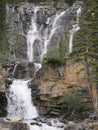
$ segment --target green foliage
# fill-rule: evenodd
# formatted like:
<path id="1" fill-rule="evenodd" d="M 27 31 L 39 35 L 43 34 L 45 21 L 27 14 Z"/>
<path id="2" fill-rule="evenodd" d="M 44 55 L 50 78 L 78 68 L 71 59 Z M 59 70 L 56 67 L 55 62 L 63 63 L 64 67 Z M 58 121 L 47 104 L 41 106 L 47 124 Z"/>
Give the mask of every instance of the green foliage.
<path id="1" fill-rule="evenodd" d="M 43 63 L 45 64 L 49 63 L 56 64 L 66 64 L 66 60 L 68 57 L 68 48 L 65 42 L 65 40 L 61 40 L 58 45 L 58 46 L 55 47 L 47 52 L 46 56 L 43 58 Z"/>
<path id="2" fill-rule="evenodd" d="M 75 1 L 76 3 L 76 0 L 28 0 L 28 2 L 33 2 L 37 3 L 42 2 L 64 2 L 70 5 L 71 7 Z"/>
<path id="3" fill-rule="evenodd" d="M 81 94 L 77 93 L 73 93 L 69 94 L 65 94 L 62 98 L 61 96 L 61 100 L 60 100 L 62 112 L 65 113 L 65 118 L 69 117 L 69 118 L 73 116 L 77 118 L 81 118 L 79 119 L 85 118 L 86 114 L 87 111 L 92 110 L 93 110 L 93 106 L 90 104 L 85 103 L 83 98 Z"/>
<path id="4" fill-rule="evenodd" d="M 94 0 L 88 0 L 84 1 L 83 9 L 82 11 L 81 24 L 80 22 L 81 28 L 76 35 L 76 40 L 74 42 L 74 50 L 73 54 L 74 54 L 76 60 L 76 56 L 77 57 L 81 59 L 85 59 L 86 57 L 87 61 L 86 59 L 86 64 L 88 64 L 88 70 L 90 70 L 89 74 L 91 75 L 87 75 L 93 77 L 91 78 L 92 82 L 97 81 L 98 81 L 98 1 L 96 0 L 92 1 Z M 93 69 L 90 69 L 91 68 Z"/>
<path id="5" fill-rule="evenodd" d="M 77 0 L 63 0 L 61 1 L 65 2 L 71 6 L 73 5 L 73 3 Z"/>

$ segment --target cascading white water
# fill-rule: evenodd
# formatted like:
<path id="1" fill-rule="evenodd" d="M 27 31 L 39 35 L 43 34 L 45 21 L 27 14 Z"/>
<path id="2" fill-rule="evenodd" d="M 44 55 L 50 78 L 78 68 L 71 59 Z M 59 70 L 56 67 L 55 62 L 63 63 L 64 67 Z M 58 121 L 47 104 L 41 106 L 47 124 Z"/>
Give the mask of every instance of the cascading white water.
<path id="1" fill-rule="evenodd" d="M 30 29 L 27 34 L 27 51 L 28 49 L 27 53 L 28 59 L 29 61 L 33 61 L 34 63 L 34 50 L 33 45 L 35 40 L 38 39 L 41 41 L 43 41 L 43 48 L 39 50 L 41 50 L 41 56 L 40 54 L 41 59 L 40 57 L 40 62 L 42 61 L 43 57 L 47 52 L 47 46 L 49 45 L 51 38 L 57 31 L 57 29 L 62 28 L 63 25 L 61 24 L 61 20 L 60 18 L 67 12 L 65 11 L 61 12 L 60 14 L 56 14 L 53 20 L 52 27 L 50 33 L 49 32 L 48 27 L 44 30 L 44 34 L 43 37 L 40 37 L 40 28 L 38 32 L 38 29 L 36 21 L 36 15 L 38 10 L 39 12 L 40 8 L 41 7 L 35 7 L 34 10 L 34 15 L 32 17 L 31 23 L 32 23 L 30 27 Z M 49 24 L 49 20 L 52 18 L 47 18 L 47 24 Z M 36 64 L 38 65 L 40 64 L 35 63 L 36 66 Z"/>
<path id="2" fill-rule="evenodd" d="M 34 15 L 32 17 L 31 21 L 31 25 L 27 35 L 27 56 L 30 62 L 34 61 L 33 53 L 34 49 L 33 51 L 33 45 L 36 39 L 40 39 L 39 34 L 38 27 L 37 29 L 37 24 L 35 20 L 36 20 L 36 14 L 39 9 L 39 7 L 35 7 L 34 10 Z"/>
<path id="3" fill-rule="evenodd" d="M 78 22 L 74 25 L 73 25 L 71 30 L 70 31 L 69 45 L 69 53 L 71 53 L 72 52 L 73 44 L 74 33 L 80 29 L 79 24 L 79 17 L 81 13 L 81 6 L 77 11 L 77 21 L 75 22 Z"/>
<path id="4" fill-rule="evenodd" d="M 61 12 L 61 13 L 56 15 L 53 22 L 51 30 L 50 35 L 48 35 L 48 29 L 46 28 L 44 35 L 44 51 L 42 52 L 42 56 L 41 56 L 43 60 L 43 56 L 47 53 L 47 47 L 50 42 L 50 40 L 53 35 L 54 34 L 55 34 L 58 28 L 62 27 L 63 26 L 59 23 L 61 22 L 60 19 L 65 13 L 67 11 L 65 11 Z"/>
<path id="5" fill-rule="evenodd" d="M 8 117 L 11 118 L 18 117 L 24 119 L 31 119 L 37 117 L 38 115 L 37 111 L 35 107 L 32 103 L 31 96 L 31 90 L 28 88 L 27 83 L 28 85 L 28 81 L 20 80 L 14 80 L 11 86 L 10 87 L 8 95 Z"/>
<path id="6" fill-rule="evenodd" d="M 27 85 L 28 81 L 22 80 L 14 80 L 11 86 L 10 87 L 8 95 L 8 116 L 6 117 L 11 118 L 12 118 L 12 119 L 17 117 L 22 119 L 26 119 L 27 121 L 28 122 L 24 121 L 25 122 L 28 124 L 30 130 L 64 130 L 64 128 L 59 128 L 57 127 L 63 124 L 59 122 L 53 123 L 52 122 L 52 126 L 50 126 L 44 123 L 39 122 L 38 124 L 40 124 L 40 126 L 35 124 L 37 123 L 33 120 L 30 120 L 37 117 L 38 117 L 38 115 L 37 111 L 35 107 L 32 103 L 31 96 L 31 91 L 28 87 Z M 35 125 L 30 125 L 31 122 L 35 123 L 33 124 Z"/>
<path id="7" fill-rule="evenodd" d="M 41 29 L 38 26 L 36 22 L 37 13 L 40 9 L 40 7 L 34 7 L 34 13 L 31 20 L 31 25 L 29 30 L 27 34 L 27 56 L 29 61 L 31 62 L 33 61 L 37 69 L 38 70 L 41 66 L 41 64 L 40 63 L 43 58 L 43 57 L 47 52 L 47 48 L 50 43 L 51 43 L 51 39 L 54 34 L 59 30 L 63 32 L 62 29 L 64 28 L 62 24 L 62 17 L 65 16 L 66 12 L 66 11 L 61 12 L 61 13 L 56 15 L 52 18 L 48 18 L 47 19 L 48 23 L 46 24 L 48 25 L 44 31 L 43 29 L 43 34 L 45 34 L 41 37 L 40 33 Z M 32 119 L 38 116 L 38 115 L 37 111 L 35 107 L 32 103 L 31 98 L 31 92 L 27 85 L 28 83 L 28 81 L 22 80 L 14 80 L 11 86 L 10 87 L 8 95 L 8 117 L 11 118 L 15 117 L 19 117 L 23 119 Z M 30 130 L 62 130 L 65 128 L 58 128 L 58 124 L 57 126 L 55 122 L 55 125 L 49 126 L 48 125 L 44 123 L 39 123 L 41 124 L 40 126 L 36 125 L 36 122 L 34 125 L 30 125 L 30 123 L 29 122 Z M 77 11 L 77 24 L 73 25 L 73 27 L 71 31 L 70 32 L 69 50 L 69 52 L 72 52 L 73 36 L 75 31 L 79 30 L 79 16 L 81 12 L 81 8 L 80 7 Z M 43 48 L 40 48 L 41 53 L 40 56 L 40 62 L 36 62 L 34 55 L 34 48 L 35 40 L 42 41 L 43 41 L 43 44 L 39 46 L 43 46 Z M 50 31 L 48 28 L 51 24 L 51 19 L 52 19 L 52 25 Z M 38 44 L 37 41 L 36 44 Z M 34 122 L 34 120 L 31 121 Z"/>
<path id="8" fill-rule="evenodd" d="M 32 21 L 31 21 L 32 23 L 30 27 L 30 30 L 28 31 L 27 38 L 27 43 L 28 53 L 27 51 L 29 61 L 33 61 L 34 63 L 34 50 L 33 45 L 35 40 L 38 39 L 41 41 L 43 41 L 43 45 L 42 49 L 40 48 L 41 53 L 40 56 L 40 62 L 41 62 L 44 56 L 47 52 L 47 48 L 50 43 L 51 45 L 51 39 L 57 32 L 59 30 L 62 32 L 60 33 L 64 32 L 64 27 L 62 23 L 62 17 L 66 16 L 70 10 L 68 8 L 67 10 L 62 12 L 59 14 L 57 14 L 53 17 L 47 18 L 47 25 L 48 25 L 45 30 L 43 30 L 44 35 L 40 37 L 40 28 L 39 30 L 36 22 L 37 13 L 40 9 L 40 7 L 35 7 L 34 10 L 34 15 L 32 17 Z M 69 30 L 70 34 L 69 43 L 69 53 L 73 52 L 72 51 L 73 41 L 74 33 L 80 29 L 79 24 L 79 18 L 81 11 L 81 7 L 77 9 L 77 20 L 75 25 L 73 25 L 71 30 Z M 48 26 L 50 26 L 51 22 L 50 22 L 51 20 L 52 18 L 52 26 L 50 32 Z"/>
<path id="9" fill-rule="evenodd" d="M 42 125 L 40 127 L 35 125 L 31 126 L 33 125 L 30 125 L 30 130 L 64 130 L 64 128 L 58 128 L 58 125 L 57 128 L 55 124 L 55 126 L 50 126 L 46 124 L 42 123 L 39 123 Z"/>

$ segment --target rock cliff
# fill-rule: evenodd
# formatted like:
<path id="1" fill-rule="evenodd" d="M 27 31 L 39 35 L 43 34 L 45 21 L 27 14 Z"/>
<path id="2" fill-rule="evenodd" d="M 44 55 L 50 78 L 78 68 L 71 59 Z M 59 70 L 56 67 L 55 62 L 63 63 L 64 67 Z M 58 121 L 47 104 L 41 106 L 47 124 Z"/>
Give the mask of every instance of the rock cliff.
<path id="1" fill-rule="evenodd" d="M 37 62 L 35 63 L 41 62 L 42 52 L 43 54 L 44 48 L 44 44 L 49 43 L 48 47 L 46 48 L 50 49 L 56 46 L 58 42 L 61 38 L 65 36 L 65 31 L 69 38 L 69 30 L 72 29 L 72 21 L 76 21 L 76 17 L 77 9 L 81 4 L 81 2 L 76 2 L 72 7 L 68 8 L 69 6 L 65 3 L 60 3 L 60 2 L 53 4 L 55 3 L 39 3 L 39 5 L 35 5 L 32 3 L 27 3 L 23 2 L 25 3 L 20 3 L 19 7 L 17 4 L 16 6 L 8 5 L 6 7 L 7 16 L 8 32 L 8 41 L 9 49 L 13 58 L 17 58 L 17 60 L 19 60 L 23 61 L 23 60 L 27 61 L 28 57 L 27 56 L 28 46 L 29 42 L 33 41 L 32 45 L 34 49 L 33 48 L 34 51 L 32 52 L 33 58 L 33 62 Z M 33 35 L 34 37 L 30 36 Z M 37 27 L 37 31 L 36 29 Z M 34 38 L 34 42 L 33 40 Z"/>
<path id="2" fill-rule="evenodd" d="M 72 61 L 68 61 L 66 65 L 56 65 L 51 64 L 43 65 L 43 67 L 39 70 L 35 76 L 35 78 L 29 83 L 29 87 L 30 87 L 32 91 L 32 95 L 34 102 L 38 107 L 41 114 L 50 115 L 60 116 L 62 112 L 59 107 L 60 107 L 60 104 L 58 103 L 54 105 L 50 102 L 53 101 L 57 102 L 55 101 L 61 98 L 64 94 L 77 92 L 82 93 L 83 98 L 88 101 L 88 99 L 91 103 L 90 95 L 89 97 L 88 89 L 89 85 L 85 78 L 85 76 L 86 76 L 84 63 L 82 62 L 73 63 Z"/>

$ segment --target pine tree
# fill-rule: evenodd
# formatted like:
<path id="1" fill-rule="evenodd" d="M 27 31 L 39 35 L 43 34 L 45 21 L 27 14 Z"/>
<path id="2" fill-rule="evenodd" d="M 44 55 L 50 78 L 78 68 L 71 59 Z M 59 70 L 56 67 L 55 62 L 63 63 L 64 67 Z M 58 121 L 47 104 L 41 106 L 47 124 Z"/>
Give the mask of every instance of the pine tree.
<path id="1" fill-rule="evenodd" d="M 78 33 L 74 42 L 74 50 L 73 54 L 79 58 L 79 59 L 83 59 L 85 62 L 86 71 L 87 75 L 87 80 L 89 83 L 90 88 L 89 88 L 91 95 L 93 99 L 93 102 L 96 108 L 94 109 L 97 109 L 97 104 L 94 103 L 97 98 L 97 95 L 95 100 L 94 96 L 93 93 L 92 94 L 94 83 L 97 89 L 98 87 L 98 0 L 86 0 L 85 2 L 84 0 L 84 4 L 83 6 L 80 25 L 81 27 L 80 31 Z"/>

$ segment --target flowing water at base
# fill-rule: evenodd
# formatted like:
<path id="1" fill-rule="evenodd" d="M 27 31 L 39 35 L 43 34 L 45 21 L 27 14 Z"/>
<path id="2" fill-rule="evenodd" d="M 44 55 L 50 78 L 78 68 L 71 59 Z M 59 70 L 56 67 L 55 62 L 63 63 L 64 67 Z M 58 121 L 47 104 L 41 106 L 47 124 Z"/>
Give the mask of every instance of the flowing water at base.
<path id="1" fill-rule="evenodd" d="M 31 119 L 37 117 L 38 115 L 37 111 L 35 107 L 32 103 L 31 95 L 31 91 L 29 87 L 28 89 L 27 83 L 28 85 L 28 81 L 20 80 L 14 80 L 11 86 L 10 87 L 8 94 L 8 118 L 12 118 L 17 117 L 24 119 Z"/>
<path id="2" fill-rule="evenodd" d="M 57 128 L 62 126 L 64 125 L 57 120 L 55 122 L 54 119 L 52 119 L 48 122 L 51 123 L 51 126 L 48 125 L 39 121 L 34 120 L 35 117 L 35 120 L 38 116 L 38 113 L 36 107 L 33 105 L 31 97 L 31 91 L 29 87 L 28 89 L 28 82 L 30 81 L 26 80 L 14 80 L 12 84 L 11 83 L 10 88 L 7 94 L 8 100 L 8 114 L 7 118 L 11 119 L 18 118 L 22 119 L 22 121 L 27 123 L 29 127 L 30 130 L 63 130 L 63 128 Z"/>
<path id="3" fill-rule="evenodd" d="M 44 123 L 39 123 L 37 126 L 35 122 L 35 126 L 34 124 L 32 125 L 30 125 L 30 123 L 28 123 L 29 125 L 30 130 L 64 130 L 64 128 L 58 128 L 63 126 L 61 126 L 62 124 L 61 123 L 57 123 L 51 124 L 51 126 L 48 125 Z M 33 123 L 31 123 L 31 124 L 32 124 Z"/>

